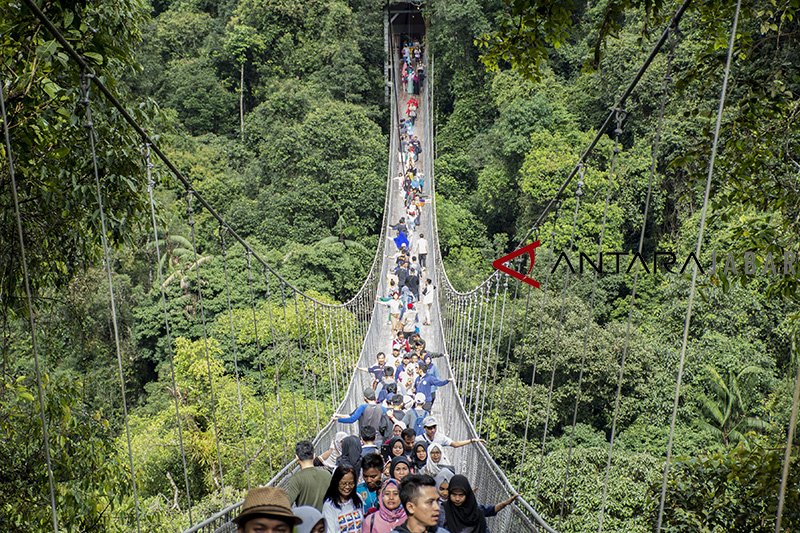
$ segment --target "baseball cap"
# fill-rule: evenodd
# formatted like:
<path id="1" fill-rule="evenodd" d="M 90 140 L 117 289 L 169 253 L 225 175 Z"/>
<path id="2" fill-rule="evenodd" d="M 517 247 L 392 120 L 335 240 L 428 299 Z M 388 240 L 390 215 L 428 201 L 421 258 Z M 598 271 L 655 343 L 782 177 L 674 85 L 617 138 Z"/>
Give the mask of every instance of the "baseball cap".
<path id="1" fill-rule="evenodd" d="M 426 399 L 424 394 L 422 393 L 416 393 L 414 399 L 415 397 L 415 403 L 420 404 L 421 404 L 425 403 Z"/>
<path id="2" fill-rule="evenodd" d="M 437 426 L 438 424 L 436 418 L 432 416 L 427 416 L 423 421 L 423 427 L 428 427 Z"/>
<path id="3" fill-rule="evenodd" d="M 375 400 L 376 398 L 375 391 L 371 388 L 366 388 L 364 391 L 364 398 L 368 400 Z"/>

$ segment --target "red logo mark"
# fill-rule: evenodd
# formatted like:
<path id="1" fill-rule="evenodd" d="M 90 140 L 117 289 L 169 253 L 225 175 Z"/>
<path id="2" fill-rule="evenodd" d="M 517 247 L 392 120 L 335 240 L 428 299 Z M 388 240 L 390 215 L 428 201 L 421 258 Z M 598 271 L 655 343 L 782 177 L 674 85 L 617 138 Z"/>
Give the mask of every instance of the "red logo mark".
<path id="1" fill-rule="evenodd" d="M 492 264 L 494 268 L 536 288 L 540 288 L 540 283 L 529 276 L 535 263 L 535 249 L 541 245 L 538 240 L 530 244 L 513 252 L 495 260 Z M 525 254 L 529 255 L 530 259 L 528 270 L 525 275 L 505 265 L 505 263 Z"/>

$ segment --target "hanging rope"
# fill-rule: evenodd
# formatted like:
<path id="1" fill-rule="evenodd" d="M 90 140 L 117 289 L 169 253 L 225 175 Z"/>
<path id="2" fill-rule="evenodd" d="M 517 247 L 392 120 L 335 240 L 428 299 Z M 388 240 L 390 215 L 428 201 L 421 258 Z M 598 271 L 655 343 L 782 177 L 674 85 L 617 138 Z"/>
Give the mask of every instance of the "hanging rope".
<path id="1" fill-rule="evenodd" d="M 294 291 L 294 300 L 295 316 L 298 323 L 298 350 L 300 362 L 302 366 L 302 380 L 303 398 L 307 400 L 308 399 L 307 388 L 307 363 L 303 353 L 303 344 L 302 339 L 304 334 L 303 331 L 304 326 L 307 322 L 307 314 L 301 321 L 297 299 L 299 295 Z M 304 406 L 306 422 L 308 425 L 309 415 L 309 410 L 308 401 L 303 401 Z"/>
<path id="2" fill-rule="evenodd" d="M 692 276 L 683 333 L 670 427 L 667 446 L 667 451 L 662 480 L 662 485 L 656 529 L 656 533 L 660 533 L 662 526 L 670 464 L 672 455 L 672 448 L 686 354 L 688 343 L 688 334 L 692 315 L 696 286 L 698 268 L 696 261 L 693 265 Z M 741 0 L 737 0 L 728 47 L 722 87 L 717 114 L 705 188 L 695 253 L 695 257 L 700 257 L 702 243 L 706 220 L 711 184 L 717 152 L 722 119 L 725 103 L 739 16 L 741 8 Z"/>
<path id="3" fill-rule="evenodd" d="M 489 371 L 492 359 L 497 306 L 500 283 L 499 271 L 495 283 L 495 293 L 493 299 L 491 324 L 489 330 L 489 337 L 488 346 L 486 349 L 486 363 L 485 370 L 482 364 L 480 368 L 482 379 L 482 390 L 480 396 L 480 406 L 476 405 L 477 416 L 476 419 L 478 421 L 477 428 L 477 433 L 481 435 L 482 423 L 488 384 L 492 376 Z"/>
<path id="4" fill-rule="evenodd" d="M 187 500 L 189 523 L 190 528 L 194 523 L 192 513 L 193 503 L 191 495 L 186 456 L 183 437 L 182 420 L 179 402 L 179 391 L 175 375 L 173 342 L 169 320 L 169 315 L 166 292 L 164 285 L 164 279 L 160 248 L 154 196 L 155 182 L 152 175 L 153 165 L 151 161 L 149 146 L 145 144 L 145 160 L 150 208 L 156 254 L 157 274 L 161 297 L 161 306 L 163 311 L 171 382 L 179 444 Z"/>
<path id="5" fill-rule="evenodd" d="M 90 75 L 84 73 L 81 77 L 81 91 L 82 97 L 80 103 L 85 107 L 85 124 L 89 138 L 95 184 L 95 189 L 101 224 L 101 239 L 103 250 L 104 264 L 108 285 L 112 326 L 116 352 L 124 421 L 126 434 L 127 448 L 132 484 L 137 532 L 141 531 L 138 493 L 131 441 L 121 346 L 114 289 L 111 256 L 107 238 L 107 224 L 102 196 L 99 173 L 99 165 L 96 148 L 96 134 L 92 119 L 90 97 Z"/>
<path id="6" fill-rule="evenodd" d="M 271 344 L 271 357 L 274 367 L 274 378 L 275 396 L 279 411 L 279 417 L 281 433 L 281 439 L 284 459 L 288 457 L 288 453 L 283 409 L 283 403 L 281 398 L 280 371 L 277 353 L 276 334 L 272 309 L 272 302 L 270 284 L 270 271 L 265 269 L 264 272 L 266 287 L 266 297 L 268 313 L 268 319 L 270 324 Z"/>
<path id="7" fill-rule="evenodd" d="M 247 447 L 246 433 L 242 402 L 241 385 L 238 357 L 238 345 L 236 339 L 236 333 L 234 323 L 230 284 L 227 263 L 227 245 L 225 237 L 225 228 L 220 226 L 219 231 L 226 295 L 229 319 L 231 348 L 234 360 L 234 375 L 236 384 L 238 411 L 239 416 L 242 442 L 242 449 L 245 468 L 245 478 L 248 490 L 250 490 L 250 462 Z"/>
<path id="8" fill-rule="evenodd" d="M 522 456 L 520 464 L 524 464 L 527 452 L 531 410 L 532 408 L 533 388 L 535 384 L 538 362 L 539 353 L 537 349 L 535 353 L 529 384 L 531 389 L 528 393 L 528 400 L 527 404 Z M 539 317 L 535 347 L 541 346 L 543 321 L 545 310 L 546 291 L 549 287 L 553 272 L 553 268 L 549 268 L 544 281 L 541 285 L 540 304 Z M 552 222 L 552 227 L 550 235 L 552 246 L 548 247 L 548 267 L 554 256 L 556 229 L 558 220 L 560 216 L 560 209 L 561 205 L 560 202 L 556 205 Z M 538 487 L 538 473 L 535 484 L 535 488 Z"/>
<path id="9" fill-rule="evenodd" d="M 492 363 L 492 368 L 489 374 L 491 376 L 495 376 L 497 371 L 497 365 L 499 364 L 500 354 L 506 309 L 508 286 L 509 285 L 508 276 L 504 276 L 503 283 L 503 291 L 501 313 L 498 336 L 497 354 Z M 490 400 L 489 413 L 493 412 L 496 394 L 492 394 Z M 479 427 L 482 427 L 484 410 L 485 404 L 481 409 L 481 418 L 479 423 Z"/>
<path id="10" fill-rule="evenodd" d="M 798 408 L 800 404 L 800 361 L 798 365 L 795 381 L 787 438 L 783 461 L 781 480 L 779 490 L 778 503 L 776 515 L 776 522 L 775 533 L 780 533 L 786 491 L 791 463 L 791 457 L 798 417 Z M 797 335 L 792 335 L 789 361 L 793 360 L 793 355 L 796 351 Z"/>
<path id="11" fill-rule="evenodd" d="M 202 285 L 201 268 L 196 244 L 194 212 L 192 202 L 194 191 L 191 189 L 187 189 L 185 197 L 187 208 L 187 217 L 190 230 L 190 235 L 196 276 L 195 281 L 197 286 L 198 304 L 200 311 L 203 341 L 204 347 L 207 370 L 207 376 L 209 381 L 212 417 L 213 423 L 217 464 L 220 476 L 220 487 L 223 503 L 225 500 L 225 495 L 224 472 L 222 464 L 221 453 L 219 439 L 219 430 L 216 412 L 216 396 L 212 372 L 210 352 L 208 342 L 207 328 L 204 305 L 202 295 Z"/>
<path id="12" fill-rule="evenodd" d="M 49 434 L 49 425 L 46 410 L 45 396 L 38 350 L 36 322 L 33 303 L 33 296 L 28 268 L 25 240 L 20 209 L 20 203 L 10 139 L 10 130 L 6 108 L 4 80 L 0 85 L 0 103 L 2 115 L 5 145 L 8 162 L 18 241 L 20 248 L 20 262 L 22 266 L 31 339 L 31 349 L 34 361 L 34 370 L 37 388 L 37 397 L 39 408 L 48 478 L 52 526 L 54 533 L 58 533 L 59 528 L 55 492 L 55 488 Z"/>
<path id="13" fill-rule="evenodd" d="M 639 273 L 638 267 L 634 272 L 622 352 L 620 361 L 608 453 L 605 471 L 598 529 L 598 533 L 602 533 L 606 506 L 607 490 L 610 474 L 620 406 L 626 361 L 629 348 L 630 336 L 635 308 Z M 662 96 L 659 109 L 654 140 L 651 153 L 651 163 L 648 175 L 648 184 L 642 222 L 637 250 L 639 255 L 642 255 L 650 206 L 654 178 L 656 169 L 666 102 L 668 91 L 668 85 L 671 78 L 671 70 L 672 56 L 676 42 L 673 37 L 670 44 L 670 51 L 667 57 L 667 64 L 662 84 Z"/>
<path id="14" fill-rule="evenodd" d="M 552 405 L 552 400 L 558 364 L 557 356 L 554 352 L 552 359 L 552 366 L 546 404 L 545 421 L 541 441 L 539 466 L 534 486 L 534 499 L 538 494 L 538 485 L 546 453 L 546 448 Z M 561 292 L 561 298 L 559 316 L 556 325 L 556 332 L 553 344 L 557 349 L 561 339 L 566 310 L 566 296 L 569 285 L 571 271 L 567 269 L 564 275 L 564 280 Z M 571 235 L 567 246 L 569 250 L 573 248 L 578 225 L 578 218 L 583 190 L 583 174 L 582 169 L 575 193 L 575 205 L 573 216 Z M 617 137 L 621 132 L 620 125 L 623 117 L 618 114 L 617 131 Z M 618 151 L 615 145 L 614 156 Z"/>

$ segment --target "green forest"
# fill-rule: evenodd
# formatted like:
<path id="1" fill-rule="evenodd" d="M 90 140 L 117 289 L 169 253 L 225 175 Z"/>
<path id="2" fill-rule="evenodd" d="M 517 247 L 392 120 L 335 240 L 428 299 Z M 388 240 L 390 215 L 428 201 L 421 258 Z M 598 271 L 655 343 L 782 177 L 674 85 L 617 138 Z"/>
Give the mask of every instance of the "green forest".
<path id="1" fill-rule="evenodd" d="M 351 377 L 349 367 L 331 379 L 327 361 L 309 351 L 325 334 L 287 284 L 326 304 L 343 304 L 359 293 L 380 245 L 391 118 L 384 91 L 384 2 L 373 0 L 95 0 L 80 3 L 51 0 L 35 2 L 210 205 L 275 269 L 267 272 L 184 189 L 156 157 L 148 169 L 141 140 L 102 94 L 89 92 L 105 212 L 99 215 L 80 68 L 23 1 L 0 0 L 0 55 L 5 103 L 19 199 L 13 198 L 8 150 L 3 143 L 0 176 L 0 303 L 2 367 L 0 402 L 0 530 L 49 531 L 51 497 L 43 438 L 46 420 L 60 528 L 67 531 L 134 531 L 138 513 L 143 531 L 179 531 L 240 499 L 248 485 L 266 483 L 291 460 L 294 440 L 315 436 Z M 668 439 L 674 436 L 663 527 L 666 531 L 773 532 L 798 370 L 797 340 L 800 323 L 798 276 L 784 257 L 800 262 L 800 0 L 742 1 L 700 261 L 734 252 L 735 264 L 698 278 L 675 426 L 670 426 L 692 272 L 637 276 L 635 305 L 631 273 L 572 276 L 557 268 L 543 291 L 511 286 L 506 327 L 493 337 L 499 363 L 482 427 L 488 450 L 526 500 L 559 532 L 597 531 L 602 494 L 608 490 L 602 528 L 610 532 L 654 531 Z M 420 7 L 426 21 L 425 48 L 433 56 L 436 192 L 439 241 L 448 277 L 459 291 L 469 291 L 493 272 L 492 261 L 514 249 L 553 197 L 680 4 L 657 1 L 431 0 Z M 696 246 L 734 3 L 711 1 L 693 4 L 626 104 L 624 120 L 609 127 L 581 170 L 581 196 L 572 185 L 536 234 L 551 249 L 587 253 L 637 250 L 652 264 L 657 251 L 685 258 Z M 800 441 L 795 427 L 782 519 L 783 531 L 800 530 Z M 357 338 L 359 315 L 347 306 L 329 322 L 343 337 Z M 117 309 L 112 313 L 104 264 L 104 237 L 112 258 Z M 23 223 L 26 263 L 21 262 L 15 202 Z M 543 251 L 536 270 L 544 273 L 556 260 Z M 613 462 L 606 468 L 612 424 L 615 428 Z M 620 357 L 627 357 L 616 410 Z M 762 275 L 749 275 L 744 252 L 753 262 Z M 157 211 L 151 216 L 150 175 Z M 120 398 L 120 369 L 128 396 Z M 340 362 L 354 364 L 357 348 Z"/>

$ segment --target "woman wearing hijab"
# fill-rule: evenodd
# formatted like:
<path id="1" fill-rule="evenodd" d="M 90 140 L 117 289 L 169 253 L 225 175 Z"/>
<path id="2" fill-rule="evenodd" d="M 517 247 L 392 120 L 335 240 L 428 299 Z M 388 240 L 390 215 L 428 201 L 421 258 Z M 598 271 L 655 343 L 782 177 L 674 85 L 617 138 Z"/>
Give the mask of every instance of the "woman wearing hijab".
<path id="1" fill-rule="evenodd" d="M 404 522 L 407 517 L 399 496 L 399 482 L 394 479 L 388 479 L 383 483 L 380 494 L 380 498 L 381 504 L 377 512 L 371 514 L 364 520 L 363 533 L 389 533 Z"/>
<path id="2" fill-rule="evenodd" d="M 454 474 L 449 468 L 442 468 L 435 477 L 436 488 L 439 494 L 439 501 L 442 505 L 449 499 L 449 485 Z M 444 518 L 444 512 L 439 515 Z"/>
<path id="3" fill-rule="evenodd" d="M 441 470 L 452 465 L 448 457 L 444 453 L 443 447 L 438 442 L 431 442 L 428 447 L 428 457 L 426 465 L 424 467 L 422 472 L 435 478 Z"/>
<path id="4" fill-rule="evenodd" d="M 341 431 L 337 432 L 328 450 L 326 450 L 323 454 L 318 457 L 322 465 L 330 471 L 334 470 L 338 464 L 338 460 L 342 452 L 342 441 L 348 436 L 346 432 Z"/>
<path id="5" fill-rule="evenodd" d="M 489 532 L 486 521 L 487 517 L 495 516 L 501 510 L 512 503 L 518 496 L 516 494 L 507 500 L 495 505 L 479 505 L 469 482 L 464 475 L 454 475 L 449 482 L 448 500 L 443 506 L 445 517 L 444 528 L 453 533 L 485 533 Z"/>
<path id="6" fill-rule="evenodd" d="M 389 477 L 399 482 L 400 482 L 411 473 L 411 462 L 404 456 L 399 457 L 394 457 L 391 461 L 389 471 Z"/>
<path id="7" fill-rule="evenodd" d="M 300 506 L 292 509 L 292 512 L 298 517 L 302 519 L 302 523 L 295 526 L 294 533 L 325 533 L 325 521 L 321 512 L 315 508 L 310 506 Z"/>
<path id="8" fill-rule="evenodd" d="M 354 468 L 357 480 L 359 478 L 361 469 L 362 450 L 361 439 L 358 437 L 352 435 L 344 438 L 341 447 L 342 452 L 337 461 L 337 467 L 342 464 L 349 464 Z"/>
<path id="9" fill-rule="evenodd" d="M 418 442 L 414 444 L 412 451 L 411 459 L 413 467 L 416 473 L 422 473 L 422 470 L 426 467 L 428 460 L 428 446 L 427 442 Z"/>
<path id="10" fill-rule="evenodd" d="M 384 457 L 386 461 L 391 461 L 395 457 L 399 457 L 404 455 L 404 443 L 402 437 L 398 436 L 399 437 L 393 437 L 385 447 L 385 452 Z"/>
<path id="11" fill-rule="evenodd" d="M 325 533 L 361 533 L 363 520 L 362 502 L 355 489 L 359 477 L 352 465 L 345 463 L 338 466 L 334 471 L 325 496 L 322 510 L 326 525 Z"/>

